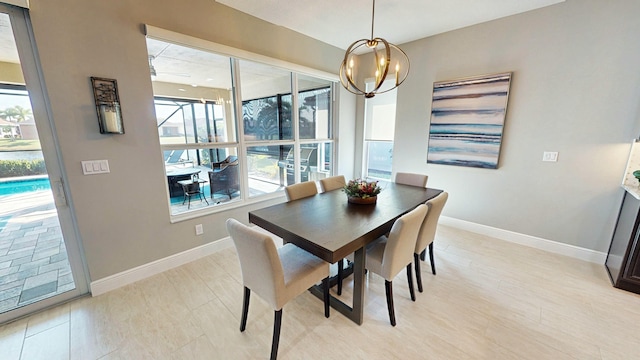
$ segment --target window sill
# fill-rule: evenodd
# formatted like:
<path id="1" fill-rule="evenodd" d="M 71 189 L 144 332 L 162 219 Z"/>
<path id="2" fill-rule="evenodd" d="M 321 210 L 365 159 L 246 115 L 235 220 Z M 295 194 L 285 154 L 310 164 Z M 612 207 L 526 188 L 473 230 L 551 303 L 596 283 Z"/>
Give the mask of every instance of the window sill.
<path id="1" fill-rule="evenodd" d="M 284 191 L 277 191 L 277 192 L 257 197 L 251 198 L 217 206 L 213 206 L 176 215 L 170 215 L 170 223 L 178 223 L 184 221 L 220 213 L 223 213 L 230 210 L 241 208 L 277 199 L 281 199 L 283 202 L 287 200 Z"/>

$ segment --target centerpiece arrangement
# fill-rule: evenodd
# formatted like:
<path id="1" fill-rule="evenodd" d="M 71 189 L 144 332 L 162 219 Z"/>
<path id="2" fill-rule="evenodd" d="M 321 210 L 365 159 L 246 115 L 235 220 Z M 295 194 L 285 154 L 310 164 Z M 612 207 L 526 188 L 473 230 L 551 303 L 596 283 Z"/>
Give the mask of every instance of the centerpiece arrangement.
<path id="1" fill-rule="evenodd" d="M 382 190 L 380 186 L 378 186 L 378 181 L 373 181 L 369 182 L 365 180 L 357 179 L 353 180 L 349 180 L 343 189 L 347 195 L 349 203 L 362 204 L 374 204 L 377 200 L 377 196 Z"/>

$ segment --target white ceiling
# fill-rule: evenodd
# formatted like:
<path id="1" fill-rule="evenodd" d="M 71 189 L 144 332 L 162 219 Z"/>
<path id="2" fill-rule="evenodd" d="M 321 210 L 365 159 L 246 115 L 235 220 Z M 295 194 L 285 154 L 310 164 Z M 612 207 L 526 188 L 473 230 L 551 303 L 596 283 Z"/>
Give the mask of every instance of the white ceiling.
<path id="1" fill-rule="evenodd" d="M 563 2 L 565 0 L 378 0 L 375 4 L 374 37 L 381 37 L 397 45 L 441 33 L 508 16 Z M 220 3 L 269 22 L 295 31 L 324 42 L 346 50 L 350 44 L 359 39 L 370 39 L 371 33 L 372 0 L 214 0 Z"/>
<path id="2" fill-rule="evenodd" d="M 400 44 L 448 31 L 558 3 L 565 0 L 377 0 L 375 11 L 374 37 L 381 37 L 395 44 Z M 354 41 L 371 37 L 371 22 L 372 0 L 214 0 L 220 3 L 277 25 L 285 27 L 345 50 Z M 228 88 L 227 80 L 215 80 L 216 57 L 212 54 L 184 53 L 195 49 L 182 49 L 174 45 L 167 47 L 166 43 L 155 42 L 148 40 L 149 54 L 155 55 L 154 66 L 158 72 L 157 80 L 167 82 L 211 87 L 215 83 L 216 87 Z M 0 13 L 0 61 L 15 63 L 19 62 L 8 16 Z"/>

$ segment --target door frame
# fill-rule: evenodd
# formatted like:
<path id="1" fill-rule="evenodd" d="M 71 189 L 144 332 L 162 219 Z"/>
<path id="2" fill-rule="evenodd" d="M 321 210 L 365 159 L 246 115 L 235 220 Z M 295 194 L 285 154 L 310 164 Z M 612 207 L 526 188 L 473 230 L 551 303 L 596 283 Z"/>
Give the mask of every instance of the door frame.
<path id="1" fill-rule="evenodd" d="M 88 279 L 88 269 L 85 260 L 74 211 L 73 204 L 67 184 L 67 177 L 62 164 L 59 143 L 57 138 L 50 105 L 39 60 L 33 31 L 28 10 L 0 2 L 0 12 L 8 15 L 13 32 L 20 60 L 23 75 L 29 95 L 35 122 L 54 198 L 59 221 L 76 289 L 0 314 L 0 324 L 16 319 L 86 294 L 89 292 Z"/>

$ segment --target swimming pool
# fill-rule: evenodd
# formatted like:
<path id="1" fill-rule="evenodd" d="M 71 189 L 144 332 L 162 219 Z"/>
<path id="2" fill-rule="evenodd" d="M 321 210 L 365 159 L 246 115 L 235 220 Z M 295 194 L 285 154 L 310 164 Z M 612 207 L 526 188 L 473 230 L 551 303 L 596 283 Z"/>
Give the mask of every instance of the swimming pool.
<path id="1" fill-rule="evenodd" d="M 50 190 L 50 185 L 48 177 L 39 177 L 37 178 L 30 178 L 15 180 L 4 181 L 0 181 L 0 196 L 5 195 L 12 195 L 20 193 L 36 191 L 43 190 Z"/>

